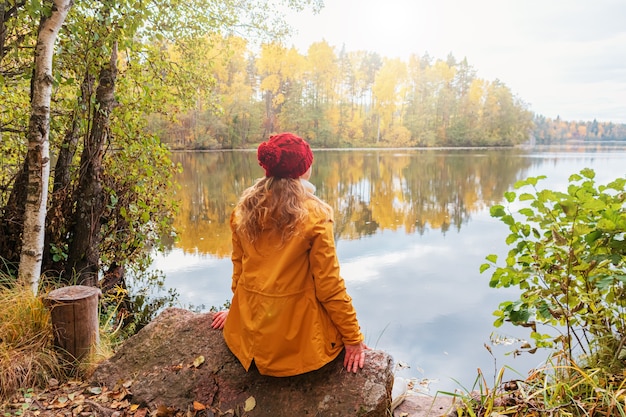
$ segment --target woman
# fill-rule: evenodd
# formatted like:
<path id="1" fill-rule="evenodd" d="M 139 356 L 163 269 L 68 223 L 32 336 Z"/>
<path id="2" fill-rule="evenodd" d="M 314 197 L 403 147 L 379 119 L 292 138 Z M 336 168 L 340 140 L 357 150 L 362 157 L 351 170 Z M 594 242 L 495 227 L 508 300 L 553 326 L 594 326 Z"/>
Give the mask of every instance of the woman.
<path id="1" fill-rule="evenodd" d="M 292 376 L 318 369 L 333 360 L 345 349 L 344 367 L 352 373 L 363 367 L 366 349 L 350 296 L 340 275 L 333 234 L 332 208 L 313 195 L 315 188 L 309 181 L 313 156 L 310 146 L 302 138 L 290 133 L 283 133 L 271 137 L 257 148 L 258 163 L 265 169 L 265 176 L 244 192 L 231 217 L 233 274 L 232 279 L 233 297 L 230 310 L 215 313 L 211 327 L 223 330 L 226 343 L 247 371 L 253 362 L 261 374 L 273 376 Z"/>

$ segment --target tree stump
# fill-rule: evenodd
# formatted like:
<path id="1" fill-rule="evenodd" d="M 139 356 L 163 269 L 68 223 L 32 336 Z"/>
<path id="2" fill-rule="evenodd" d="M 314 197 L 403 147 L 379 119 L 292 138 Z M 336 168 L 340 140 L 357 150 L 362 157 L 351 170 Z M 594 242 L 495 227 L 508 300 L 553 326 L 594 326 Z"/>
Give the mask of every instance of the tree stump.
<path id="1" fill-rule="evenodd" d="M 98 309 L 101 292 L 99 288 L 87 286 L 77 285 L 64 287 L 51 291 L 46 297 L 46 302 L 51 312 L 51 318 L 54 335 L 54 345 L 62 350 L 70 361 L 78 361 L 91 352 L 92 348 L 99 343 L 99 316 Z"/>

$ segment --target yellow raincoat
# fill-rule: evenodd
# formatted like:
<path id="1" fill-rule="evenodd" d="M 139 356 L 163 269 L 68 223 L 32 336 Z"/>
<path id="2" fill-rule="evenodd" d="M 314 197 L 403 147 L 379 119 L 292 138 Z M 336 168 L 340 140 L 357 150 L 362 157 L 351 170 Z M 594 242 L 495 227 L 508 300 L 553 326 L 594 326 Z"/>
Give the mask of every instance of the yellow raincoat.
<path id="1" fill-rule="evenodd" d="M 318 369 L 332 360 L 341 352 L 344 344 L 357 344 L 363 341 L 355 311 L 340 274 L 334 241 L 332 220 L 310 209 L 308 219 L 294 238 L 280 246 L 280 237 L 266 232 L 254 246 L 238 236 L 234 227 L 235 213 L 231 216 L 233 273 L 232 282 L 233 297 L 230 311 L 223 330 L 225 342 L 247 371 L 253 361 L 261 374 L 273 376 L 291 376 Z M 307 201 L 307 205 L 324 204 L 315 198 Z"/>

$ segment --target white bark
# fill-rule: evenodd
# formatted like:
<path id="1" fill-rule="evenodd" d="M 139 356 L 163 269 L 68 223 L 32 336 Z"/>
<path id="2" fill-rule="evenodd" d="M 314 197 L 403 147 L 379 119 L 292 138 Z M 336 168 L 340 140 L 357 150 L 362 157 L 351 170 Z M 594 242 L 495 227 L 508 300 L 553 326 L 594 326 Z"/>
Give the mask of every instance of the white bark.
<path id="1" fill-rule="evenodd" d="M 24 225 L 18 277 L 18 281 L 31 287 L 35 294 L 38 289 L 44 245 L 46 210 L 50 171 L 49 144 L 50 106 L 52 87 L 52 66 L 54 47 L 58 33 L 64 22 L 68 12 L 72 5 L 73 0 L 51 0 L 52 11 L 50 16 L 42 20 L 39 30 L 37 43 L 35 51 L 34 74 L 30 120 L 28 132 L 28 184 L 24 218 Z"/>

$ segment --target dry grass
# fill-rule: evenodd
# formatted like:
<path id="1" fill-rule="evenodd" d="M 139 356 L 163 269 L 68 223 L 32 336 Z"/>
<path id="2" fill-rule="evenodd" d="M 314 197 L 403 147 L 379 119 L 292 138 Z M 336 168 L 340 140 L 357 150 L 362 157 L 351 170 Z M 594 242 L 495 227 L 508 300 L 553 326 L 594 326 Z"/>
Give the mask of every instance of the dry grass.
<path id="1" fill-rule="evenodd" d="M 472 390 L 465 390 L 460 393 L 447 393 L 460 400 L 462 406 L 457 412 L 457 416 L 482 417 L 497 416 L 520 417 L 536 416 L 565 417 L 626 417 L 626 381 L 623 375 L 611 375 L 596 368 L 583 368 L 570 361 L 562 355 L 554 355 L 544 367 L 533 371 L 525 380 L 503 381 L 502 377 L 504 369 L 500 370 L 494 389 L 487 387 L 487 383 L 481 371 Z"/>
<path id="2" fill-rule="evenodd" d="M 53 348 L 53 335 L 50 320 L 50 314 L 40 298 L 36 297 L 28 287 L 17 286 L 9 288 L 0 285 L 0 402 L 5 401 L 19 389 L 44 386 L 49 378 L 63 379 L 64 373 L 64 367 L 61 357 Z"/>

